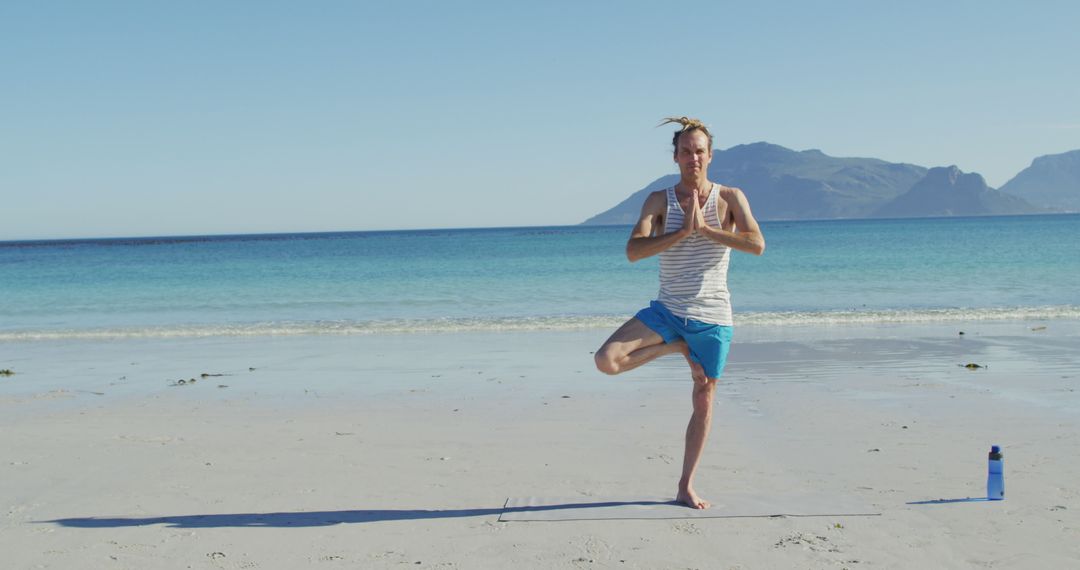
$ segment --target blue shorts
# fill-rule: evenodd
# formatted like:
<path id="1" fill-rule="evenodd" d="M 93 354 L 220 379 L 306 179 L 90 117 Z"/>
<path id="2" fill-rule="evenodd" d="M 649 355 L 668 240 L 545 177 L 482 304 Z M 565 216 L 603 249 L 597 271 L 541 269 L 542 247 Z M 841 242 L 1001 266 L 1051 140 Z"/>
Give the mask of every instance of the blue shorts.
<path id="1" fill-rule="evenodd" d="M 695 362 L 703 366 L 706 376 L 711 379 L 719 379 L 725 365 L 733 333 L 733 327 L 706 323 L 692 319 L 684 319 L 676 316 L 658 301 L 652 301 L 649 307 L 638 312 L 635 317 L 663 338 L 665 343 L 670 343 L 682 338 L 688 345 L 691 359 Z"/>

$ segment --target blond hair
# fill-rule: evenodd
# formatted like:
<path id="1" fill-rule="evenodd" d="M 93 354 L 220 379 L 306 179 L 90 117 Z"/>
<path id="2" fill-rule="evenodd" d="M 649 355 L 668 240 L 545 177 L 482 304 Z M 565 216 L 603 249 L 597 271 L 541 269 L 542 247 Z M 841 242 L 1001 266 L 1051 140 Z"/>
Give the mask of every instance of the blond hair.
<path id="1" fill-rule="evenodd" d="M 698 130 L 702 131 L 707 137 L 710 150 L 713 143 L 713 136 L 705 124 L 698 119 L 684 116 L 679 117 L 665 117 L 657 126 L 657 127 L 672 123 L 678 124 L 683 127 L 674 133 L 672 143 L 676 153 L 677 152 L 679 139 L 682 134 Z"/>

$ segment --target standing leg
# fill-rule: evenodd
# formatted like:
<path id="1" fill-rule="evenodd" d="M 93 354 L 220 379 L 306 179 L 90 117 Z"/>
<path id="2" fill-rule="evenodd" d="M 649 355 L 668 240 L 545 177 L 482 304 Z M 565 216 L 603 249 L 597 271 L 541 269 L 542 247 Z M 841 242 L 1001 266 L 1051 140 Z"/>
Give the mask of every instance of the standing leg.
<path id="1" fill-rule="evenodd" d="M 705 509 L 711 507 L 710 503 L 699 497 L 693 489 L 693 478 L 705 445 L 711 426 L 712 410 L 716 384 L 716 379 L 707 379 L 703 382 L 695 381 L 692 395 L 693 413 L 686 430 L 685 447 L 682 476 L 679 482 L 677 501 L 696 509 Z"/>

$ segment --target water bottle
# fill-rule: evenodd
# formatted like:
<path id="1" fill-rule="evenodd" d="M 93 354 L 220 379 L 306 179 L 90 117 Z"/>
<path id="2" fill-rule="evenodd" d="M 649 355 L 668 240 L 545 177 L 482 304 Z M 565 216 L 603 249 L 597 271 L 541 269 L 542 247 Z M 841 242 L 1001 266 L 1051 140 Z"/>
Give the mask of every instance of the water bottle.
<path id="1" fill-rule="evenodd" d="M 988 461 L 987 500 L 1004 500 L 1003 454 L 998 445 L 993 445 L 989 454 Z"/>

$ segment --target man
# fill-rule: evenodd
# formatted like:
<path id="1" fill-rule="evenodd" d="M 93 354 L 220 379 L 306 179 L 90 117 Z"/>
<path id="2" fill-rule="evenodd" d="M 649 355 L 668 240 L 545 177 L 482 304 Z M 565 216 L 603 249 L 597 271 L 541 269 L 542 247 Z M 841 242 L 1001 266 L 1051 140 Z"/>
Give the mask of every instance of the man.
<path id="1" fill-rule="evenodd" d="M 731 305 L 726 280 L 729 256 L 731 248 L 761 256 L 765 248 L 764 238 L 741 190 L 708 181 L 707 169 L 712 157 L 712 136 L 705 125 L 694 118 L 668 118 L 661 124 L 674 123 L 682 126 L 673 136 L 674 158 L 682 177 L 676 186 L 649 194 L 625 250 L 630 262 L 660 254 L 660 289 L 658 298 L 619 328 L 595 354 L 597 369 L 611 375 L 631 370 L 665 354 L 680 353 L 687 359 L 694 384 L 692 395 L 693 411 L 686 433 L 682 473 L 676 500 L 694 509 L 705 509 L 711 505 L 696 494 L 692 481 L 709 432 L 716 384 L 725 364 L 732 333 Z"/>

